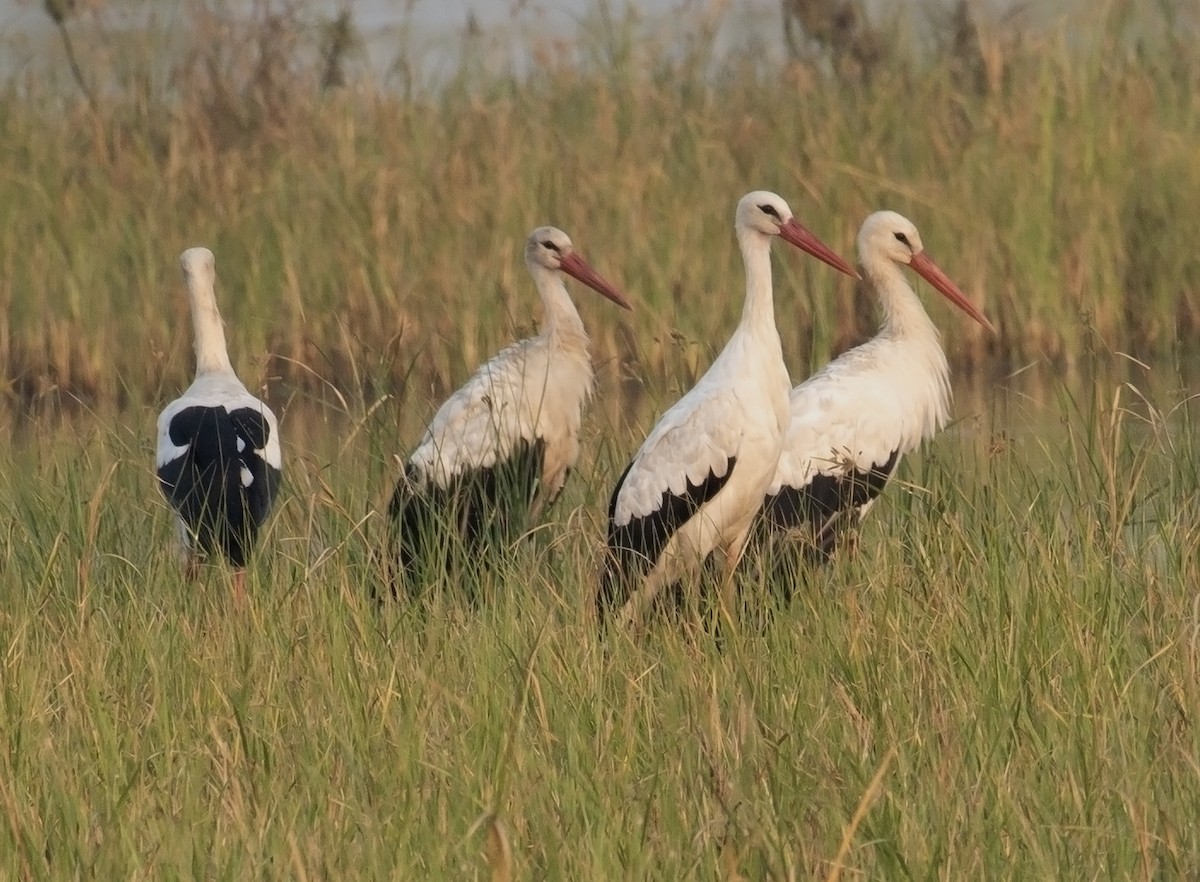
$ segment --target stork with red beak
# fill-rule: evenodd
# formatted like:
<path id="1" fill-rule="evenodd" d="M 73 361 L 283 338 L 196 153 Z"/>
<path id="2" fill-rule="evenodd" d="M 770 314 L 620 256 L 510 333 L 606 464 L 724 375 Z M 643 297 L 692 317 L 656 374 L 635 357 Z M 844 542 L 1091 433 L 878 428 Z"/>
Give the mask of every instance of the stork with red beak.
<path id="1" fill-rule="evenodd" d="M 844 353 L 790 392 L 790 424 L 779 463 L 760 514 L 755 535 L 795 538 L 809 560 L 823 560 L 833 551 L 844 528 L 860 522 L 892 476 L 901 458 L 941 430 L 949 420 L 951 396 L 948 365 L 935 327 L 905 277 L 903 267 L 908 266 L 957 307 L 992 332 L 994 328 L 987 318 L 925 253 L 917 228 L 903 216 L 889 210 L 870 214 L 859 231 L 857 246 L 865 280 L 877 296 L 884 315 L 881 331 L 870 341 Z"/>
<path id="2" fill-rule="evenodd" d="M 795 219 L 785 200 L 773 193 L 758 190 L 743 197 L 737 205 L 735 227 L 745 266 L 746 293 L 742 319 L 722 352 L 694 388 L 663 415 L 617 483 L 609 505 L 606 554 L 597 601 L 601 620 L 635 621 L 663 589 L 685 578 L 695 577 L 706 558 L 715 551 L 723 557 L 727 581 L 741 554 L 750 526 L 777 468 L 788 421 L 789 379 L 775 322 L 770 257 L 771 240 L 777 236 L 854 278 L 855 270 Z"/>
<path id="3" fill-rule="evenodd" d="M 525 246 L 524 259 L 542 301 L 543 317 L 539 335 L 509 346 L 483 365 L 435 414 L 417 448 L 411 454 L 389 504 L 392 553 L 410 582 L 420 577 L 413 568 L 422 560 L 436 571 L 444 568 L 456 547 L 475 557 L 504 547 L 560 493 L 580 453 L 579 434 L 583 407 L 593 391 L 593 374 L 588 337 L 561 275 L 568 274 L 625 309 L 633 309 L 627 298 L 586 263 L 564 231 L 548 226 L 532 231 Z"/>

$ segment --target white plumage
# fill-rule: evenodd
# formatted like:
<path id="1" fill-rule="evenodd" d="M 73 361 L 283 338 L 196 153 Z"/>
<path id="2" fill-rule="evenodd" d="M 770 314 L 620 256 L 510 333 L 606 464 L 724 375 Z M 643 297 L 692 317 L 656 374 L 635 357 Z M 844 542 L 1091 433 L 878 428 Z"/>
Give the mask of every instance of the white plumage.
<path id="1" fill-rule="evenodd" d="M 598 596 L 598 609 L 602 619 L 614 612 L 621 620 L 635 619 L 663 588 L 696 571 L 708 555 L 716 550 L 724 556 L 727 574 L 737 562 L 754 515 L 777 466 L 787 422 L 789 380 L 775 323 L 770 260 L 770 240 L 776 235 L 854 277 L 853 269 L 795 220 L 785 201 L 774 193 L 755 191 L 742 198 L 737 207 L 735 227 L 746 269 L 746 299 L 741 321 L 722 352 L 696 386 L 662 416 L 617 484 L 610 502 L 605 566 Z"/>
<path id="2" fill-rule="evenodd" d="M 505 348 L 485 364 L 439 408 L 408 463 L 418 480 L 446 488 L 453 479 L 477 470 L 488 469 L 514 455 L 522 444 L 542 440 L 560 467 L 549 470 L 542 482 L 542 491 L 554 497 L 561 488 L 568 468 L 578 457 L 578 436 L 584 405 L 591 396 L 594 378 L 586 337 L 570 339 L 540 335 Z"/>
<path id="3" fill-rule="evenodd" d="M 207 248 L 190 248 L 181 255 L 181 267 L 189 294 L 196 356 L 196 378 L 188 389 L 162 411 L 157 422 L 156 469 L 162 491 L 179 515 L 180 533 L 188 558 L 189 575 L 194 575 L 199 555 L 220 551 L 235 567 L 235 595 L 240 599 L 244 590 L 244 568 L 260 529 L 272 506 L 281 479 L 282 461 L 277 418 L 266 404 L 248 392 L 234 372 L 228 357 L 223 325 L 215 300 L 215 260 Z"/>
<path id="4" fill-rule="evenodd" d="M 792 390 L 790 397 L 790 423 L 778 468 L 768 492 L 760 520 L 769 531 L 795 533 L 812 556 L 822 556 L 832 551 L 841 525 L 862 518 L 902 458 L 944 427 L 949 418 L 951 395 L 948 366 L 936 329 L 903 274 L 902 267 L 908 264 L 946 297 L 990 330 L 989 321 L 924 253 L 919 234 L 912 223 L 895 212 L 885 211 L 870 215 L 859 230 L 858 249 L 864 276 L 882 305 L 885 317 L 879 334 L 868 342 L 848 351 Z"/>
<path id="5" fill-rule="evenodd" d="M 503 530 L 521 525 L 556 499 L 579 455 L 579 434 L 583 408 L 592 393 L 593 373 L 587 333 L 562 279 L 563 271 L 626 309 L 632 308 L 628 300 L 585 262 L 563 230 L 542 226 L 531 233 L 525 246 L 525 261 L 542 301 L 543 317 L 539 335 L 510 346 L 491 359 L 440 407 L 410 458 L 393 496 L 389 512 L 395 527 L 400 563 L 407 568 L 420 553 L 420 534 L 428 530 L 431 517 L 446 522 L 472 546 L 482 541 L 491 521 L 503 521 Z"/>

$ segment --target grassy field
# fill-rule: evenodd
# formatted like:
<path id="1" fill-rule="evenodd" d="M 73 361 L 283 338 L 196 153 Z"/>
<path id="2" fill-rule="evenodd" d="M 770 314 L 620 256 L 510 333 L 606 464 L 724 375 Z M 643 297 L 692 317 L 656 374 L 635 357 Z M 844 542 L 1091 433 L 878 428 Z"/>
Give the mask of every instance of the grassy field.
<path id="1" fill-rule="evenodd" d="M 650 64 L 637 46 L 607 45 L 519 80 L 467 72 L 440 92 L 319 91 L 302 65 L 251 65 L 264 33 L 177 61 L 161 78 L 132 51 L 94 107 L 56 83 L 15 79 L 0 97 L 0 356 L 6 382 L 0 433 L 0 878 L 787 879 L 1180 879 L 1200 876 L 1200 436 L 1190 344 L 1200 327 L 1200 262 L 1187 212 L 1200 201 L 1200 60 L 1193 45 L 1160 32 L 1160 53 L 1127 38 L 1127 4 L 1108 3 L 1088 21 L 1014 41 L 984 34 L 976 69 L 949 55 L 902 62 L 868 85 L 700 55 Z M 809 225 L 847 254 L 860 219 L 884 205 L 912 216 L 936 259 L 1003 327 L 991 341 L 936 304 L 962 394 L 959 424 L 903 467 L 852 554 L 808 578 L 788 603 L 747 574 L 740 620 L 716 637 L 660 622 L 649 634 L 598 636 L 592 602 L 604 505 L 613 480 L 657 413 L 704 368 L 737 319 L 742 279 L 731 229 L 735 199 L 759 185 L 780 190 Z M 518 258 L 527 230 L 546 221 L 565 227 L 591 262 L 639 301 L 633 317 L 583 299 L 601 378 L 579 469 L 547 525 L 519 547 L 476 605 L 445 584 L 417 604 L 371 604 L 378 507 L 431 408 L 487 354 L 534 324 L 536 304 Z M 233 358 L 252 387 L 266 386 L 283 423 L 286 483 L 241 611 L 234 609 L 225 572 L 214 566 L 199 589 L 181 582 L 172 519 L 152 477 L 154 414 L 190 380 L 191 344 L 176 255 L 201 241 L 215 249 Z M 855 293 L 811 262 L 781 254 L 775 265 L 784 347 L 797 377 L 866 327 Z"/>
<path id="2" fill-rule="evenodd" d="M 663 624 L 643 636 L 598 636 L 591 605 L 604 496 L 634 438 L 591 420 L 587 461 L 546 529 L 518 549 L 476 607 L 452 586 L 436 586 L 425 603 L 374 607 L 368 553 L 379 526 L 366 509 L 389 483 L 397 414 L 382 406 L 351 438 L 345 421 L 288 419 L 288 485 L 251 581 L 249 609 L 235 611 L 224 573 L 214 569 L 200 591 L 182 584 L 172 550 L 172 521 L 152 482 L 151 410 L 130 415 L 128 429 L 97 419 L 73 427 L 25 426 L 2 471 L 0 565 L 9 588 L 0 618 L 0 877 L 96 878 L 887 879 L 1189 879 L 1200 871 L 1200 734 L 1200 516 L 1196 407 L 1169 377 L 1154 396 L 1105 380 L 1083 395 L 1060 384 L 1037 406 L 1014 395 L 1003 423 L 1036 422 L 1050 431 L 1000 430 L 987 412 L 973 413 L 908 466 L 867 525 L 859 553 L 814 576 L 787 605 L 747 578 L 742 620 L 716 638 Z"/>

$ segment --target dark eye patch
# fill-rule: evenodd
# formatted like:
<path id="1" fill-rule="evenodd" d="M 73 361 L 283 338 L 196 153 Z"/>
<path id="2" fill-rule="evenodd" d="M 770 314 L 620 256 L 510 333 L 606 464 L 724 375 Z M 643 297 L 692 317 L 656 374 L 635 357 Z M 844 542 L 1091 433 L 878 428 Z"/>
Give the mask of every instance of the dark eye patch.
<path id="1" fill-rule="evenodd" d="M 905 245 L 911 248 L 911 245 L 908 238 L 905 233 L 901 232 L 897 232 L 894 234 L 896 239 Z"/>
<path id="2" fill-rule="evenodd" d="M 769 204 L 764 204 L 759 206 L 760 210 L 766 214 L 780 221 L 780 215 L 776 208 Z"/>
<path id="3" fill-rule="evenodd" d="M 556 253 L 560 252 L 559 248 L 556 244 L 549 240 L 545 240 L 540 244 L 544 247 Z"/>

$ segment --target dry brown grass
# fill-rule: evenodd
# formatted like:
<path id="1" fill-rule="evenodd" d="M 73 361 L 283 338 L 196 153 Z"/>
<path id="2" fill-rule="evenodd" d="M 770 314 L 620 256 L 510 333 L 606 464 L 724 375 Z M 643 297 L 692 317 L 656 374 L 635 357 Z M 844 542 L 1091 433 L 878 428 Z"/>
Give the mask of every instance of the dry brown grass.
<path id="1" fill-rule="evenodd" d="M 649 58 L 640 47 L 593 53 L 578 67 L 551 58 L 521 79 L 464 73 L 437 90 L 384 91 L 353 78 L 347 88 L 321 89 L 330 61 L 286 6 L 235 26 L 212 10 L 195 13 L 200 40 L 189 50 L 137 43 L 107 75 L 113 88 L 96 89 L 99 114 L 65 83 L 26 77 L 0 94 L 0 199 L 0 358 L 11 403 L 155 401 L 188 380 L 191 342 L 174 257 L 189 244 L 206 243 L 215 249 L 234 357 L 248 377 L 319 395 L 329 382 L 367 401 L 382 391 L 436 398 L 497 346 L 535 325 L 536 304 L 518 257 L 524 234 L 540 222 L 563 226 L 596 265 L 630 291 L 640 309 L 628 319 L 587 300 L 582 305 L 606 383 L 683 387 L 724 341 L 740 307 L 741 272 L 730 228 L 731 206 L 750 187 L 776 188 L 817 233 L 848 253 L 859 221 L 877 207 L 894 207 L 916 220 L 933 255 L 997 321 L 1002 333 L 992 340 L 934 304 L 958 370 L 1045 359 L 1067 367 L 1095 345 L 1154 355 L 1200 329 L 1200 259 L 1184 216 L 1200 199 L 1200 62 L 1194 49 L 1168 32 L 1171 53 L 1138 48 L 1117 10 L 1016 41 L 981 32 L 983 79 L 964 76 L 954 55 L 898 60 L 868 83 L 837 81 L 803 67 L 775 70 L 695 58 L 676 64 Z M 785 259 L 777 262 L 779 320 L 795 375 L 871 330 L 870 303 L 817 266 Z"/>

